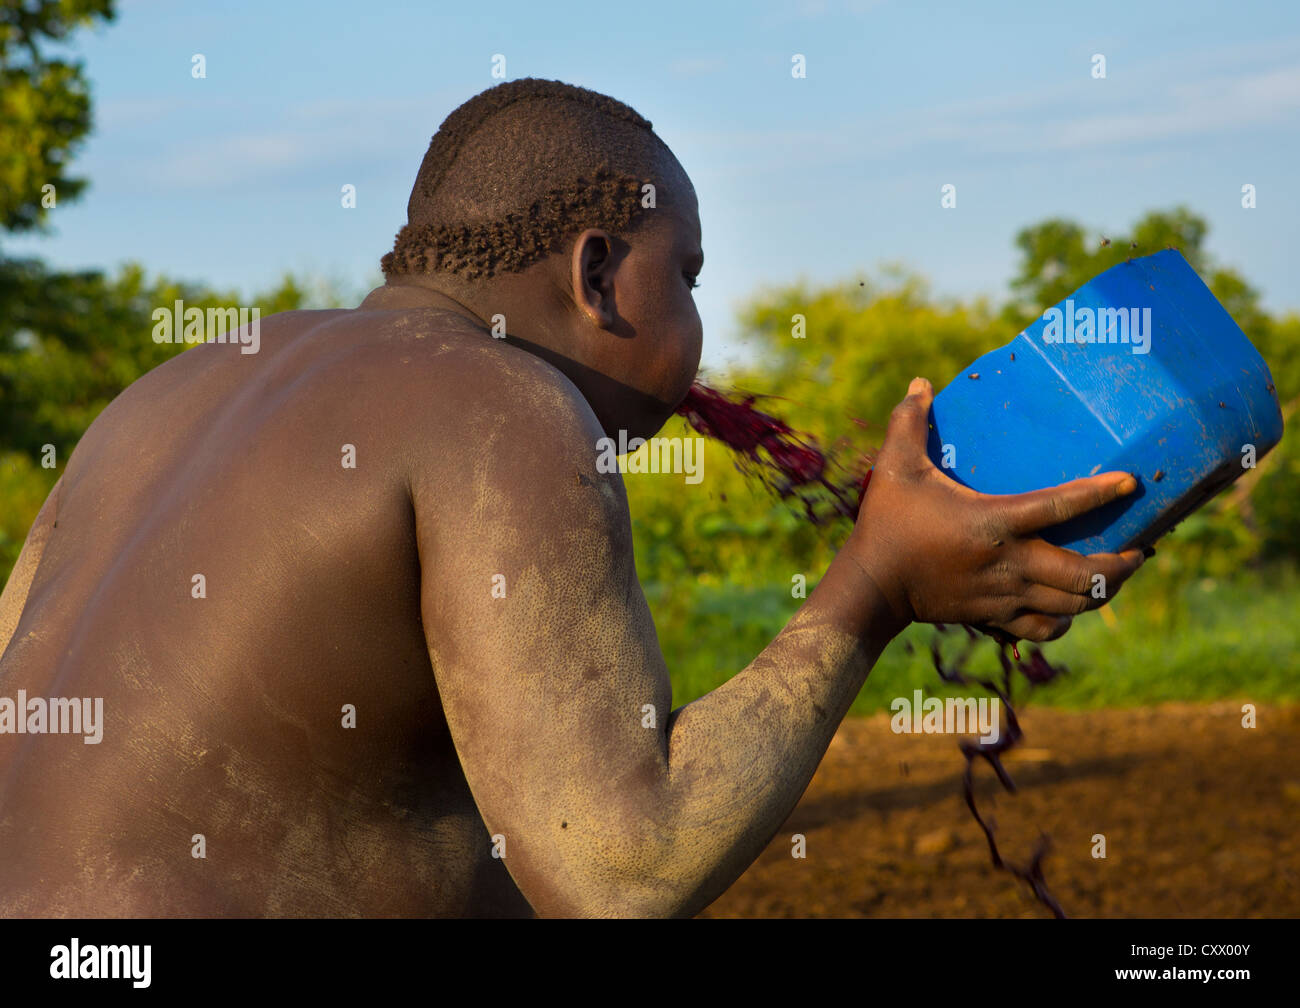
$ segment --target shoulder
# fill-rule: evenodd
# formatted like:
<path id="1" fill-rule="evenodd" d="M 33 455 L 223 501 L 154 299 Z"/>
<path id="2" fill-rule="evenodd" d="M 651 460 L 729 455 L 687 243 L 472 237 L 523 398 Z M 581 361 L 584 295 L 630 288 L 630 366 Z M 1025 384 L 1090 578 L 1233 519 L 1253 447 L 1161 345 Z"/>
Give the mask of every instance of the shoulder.
<path id="1" fill-rule="evenodd" d="M 427 332 L 387 351 L 386 370 L 397 375 L 393 403 L 410 453 L 410 483 L 417 507 L 436 499 L 440 508 L 464 507 L 481 513 L 491 500 L 495 511 L 512 514 L 519 527 L 529 524 L 523 508 L 584 523 L 599 522 L 614 528 L 628 525 L 626 496 L 620 475 L 597 471 L 604 431 L 585 398 L 564 374 L 542 358 L 479 330 L 448 329 L 433 322 Z"/>
<path id="2" fill-rule="evenodd" d="M 536 444 L 593 445 L 604 433 L 583 395 L 559 369 L 536 355 L 478 329 L 450 324 L 436 316 L 425 319 L 413 318 L 404 338 L 386 347 L 384 369 L 391 373 L 402 409 L 412 420 L 418 418 L 441 427 L 451 425 L 469 436 L 488 438 L 516 437 Z"/>

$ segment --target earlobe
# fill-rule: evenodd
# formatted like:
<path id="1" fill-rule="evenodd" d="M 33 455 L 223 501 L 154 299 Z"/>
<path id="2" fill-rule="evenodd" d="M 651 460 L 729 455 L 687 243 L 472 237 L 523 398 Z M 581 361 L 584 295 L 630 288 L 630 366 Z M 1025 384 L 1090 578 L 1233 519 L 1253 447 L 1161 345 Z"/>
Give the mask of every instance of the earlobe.
<path id="1" fill-rule="evenodd" d="M 598 328 L 607 329 L 613 326 L 615 318 L 613 287 L 614 254 L 612 237 L 604 229 L 585 229 L 575 240 L 571 263 L 573 295 L 576 307 Z"/>

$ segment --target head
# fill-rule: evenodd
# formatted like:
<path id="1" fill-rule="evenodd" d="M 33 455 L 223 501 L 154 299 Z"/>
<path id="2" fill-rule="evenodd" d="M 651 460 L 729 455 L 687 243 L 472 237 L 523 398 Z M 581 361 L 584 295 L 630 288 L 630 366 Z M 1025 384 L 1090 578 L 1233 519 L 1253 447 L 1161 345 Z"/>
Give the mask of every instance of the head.
<path id="1" fill-rule="evenodd" d="M 659 428 L 684 397 L 698 367 L 703 332 L 691 291 L 702 264 L 698 210 L 693 186 L 675 157 L 636 111 L 604 95 L 558 82 L 527 79 L 501 84 L 472 98 L 449 115 L 430 144 L 408 202 L 408 220 L 382 264 L 388 286 L 418 286 L 452 299 L 489 328 L 494 315 L 503 315 L 509 340 L 551 361 L 578 386 L 608 433 L 624 428 L 634 436 L 648 436 Z"/>

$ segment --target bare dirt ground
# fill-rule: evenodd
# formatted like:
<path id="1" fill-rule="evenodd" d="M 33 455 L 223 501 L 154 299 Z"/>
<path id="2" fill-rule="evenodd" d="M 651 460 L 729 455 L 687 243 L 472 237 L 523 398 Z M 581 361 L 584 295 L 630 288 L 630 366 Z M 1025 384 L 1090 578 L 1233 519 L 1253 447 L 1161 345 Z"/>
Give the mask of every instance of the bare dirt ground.
<path id="1" fill-rule="evenodd" d="M 1026 736 L 1005 761 L 1019 792 L 1006 794 L 985 762 L 976 763 L 976 795 L 982 812 L 991 812 L 1004 858 L 1025 864 L 1041 830 L 1052 838 L 1044 869 L 1049 888 L 1070 917 L 1300 917 L 1300 705 L 1257 707 L 1257 728 L 1242 728 L 1242 702 L 1083 712 L 1025 709 L 1018 712 Z M 964 762 L 953 735 L 904 735 L 891 732 L 888 714 L 845 721 L 799 805 L 758 860 L 702 917 L 1051 917 L 1026 886 L 991 865 L 987 843 L 960 796 Z M 806 858 L 792 858 L 793 833 L 806 837 Z M 1106 859 L 1093 858 L 1094 834 L 1105 835 Z"/>

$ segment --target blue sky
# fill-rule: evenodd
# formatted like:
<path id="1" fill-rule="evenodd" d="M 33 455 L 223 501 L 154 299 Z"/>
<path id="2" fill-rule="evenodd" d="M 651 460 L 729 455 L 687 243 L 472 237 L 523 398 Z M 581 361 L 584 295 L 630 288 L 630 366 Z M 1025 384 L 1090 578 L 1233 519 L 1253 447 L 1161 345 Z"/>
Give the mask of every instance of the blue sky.
<path id="1" fill-rule="evenodd" d="M 377 263 L 402 223 L 412 180 L 432 132 L 456 105 L 491 84 L 492 57 L 506 56 L 506 77 L 554 77 L 611 94 L 649 117 L 692 176 L 700 198 L 706 265 L 696 297 L 705 323 L 707 365 L 732 356 L 735 305 L 765 285 L 790 281 L 833 282 L 896 260 L 926 275 L 939 294 L 1001 296 L 1015 268 L 1015 231 L 1049 216 L 1064 216 L 1118 238 L 1143 211 L 1185 203 L 1210 221 L 1210 254 L 1242 271 L 1272 310 L 1300 308 L 1295 276 L 1300 235 L 1300 4 L 1284 2 L 933 3 L 839 0 L 625 6 L 495 0 L 490 4 L 124 0 L 114 24 L 74 38 L 92 83 L 97 127 L 75 163 L 92 186 L 81 200 L 56 209 L 51 235 L 5 240 L 6 254 L 36 254 L 61 267 L 110 267 L 134 259 L 149 270 L 247 293 L 270 285 L 285 271 L 322 276 L 358 296 L 380 279 Z M 957 209 L 940 209 L 940 186 L 957 185 Z M 1258 209 L 1241 209 L 1242 184 L 1257 186 Z M 357 186 L 357 209 L 340 208 L 340 187 Z M 205 54 L 207 78 L 190 76 L 194 53 Z M 1095 52 L 1106 56 L 1106 79 L 1090 75 Z M 791 57 L 806 57 L 807 78 L 792 78 Z"/>

